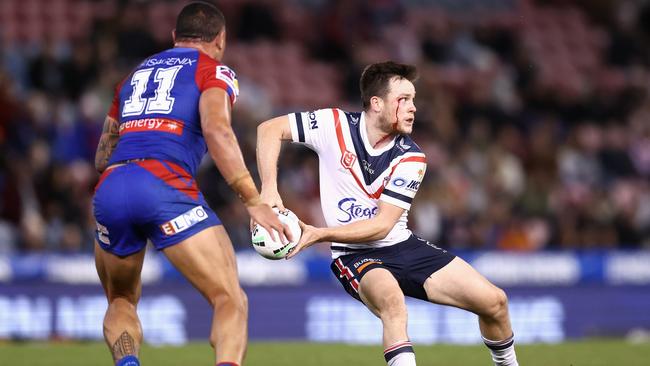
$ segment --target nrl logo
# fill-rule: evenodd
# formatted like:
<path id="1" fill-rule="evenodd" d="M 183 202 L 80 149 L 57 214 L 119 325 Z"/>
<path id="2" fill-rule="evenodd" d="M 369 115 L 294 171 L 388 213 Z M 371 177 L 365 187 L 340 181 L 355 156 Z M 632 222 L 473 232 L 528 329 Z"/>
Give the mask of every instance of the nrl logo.
<path id="1" fill-rule="evenodd" d="M 344 168 L 349 169 L 352 167 L 357 158 L 355 154 L 350 152 L 351 151 L 346 150 L 343 154 L 340 161 L 341 164 Z"/>

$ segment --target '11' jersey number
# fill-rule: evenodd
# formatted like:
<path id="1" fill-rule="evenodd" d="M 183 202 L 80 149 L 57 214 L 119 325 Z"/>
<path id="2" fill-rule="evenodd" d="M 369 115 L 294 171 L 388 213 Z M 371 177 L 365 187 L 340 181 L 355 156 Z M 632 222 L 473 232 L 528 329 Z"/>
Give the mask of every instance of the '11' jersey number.
<path id="1" fill-rule="evenodd" d="M 171 113 L 175 99 L 170 96 L 170 92 L 174 85 L 175 79 L 182 65 L 157 69 L 153 79 L 157 84 L 154 97 L 143 99 L 142 96 L 145 93 L 150 76 L 155 68 L 142 69 L 135 72 L 132 77 L 130 83 L 132 86 L 133 91 L 129 99 L 125 101 L 122 111 L 122 117 L 139 115 L 144 112 L 149 113 L 157 113 L 166 114 Z"/>

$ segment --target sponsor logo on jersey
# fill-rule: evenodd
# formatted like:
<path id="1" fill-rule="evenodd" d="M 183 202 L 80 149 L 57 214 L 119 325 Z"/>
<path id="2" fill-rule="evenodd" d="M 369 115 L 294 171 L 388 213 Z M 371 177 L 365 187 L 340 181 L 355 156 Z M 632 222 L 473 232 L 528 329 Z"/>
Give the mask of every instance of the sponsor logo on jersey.
<path id="1" fill-rule="evenodd" d="M 163 58 L 152 58 L 146 60 L 141 63 L 140 67 L 148 67 L 160 65 L 170 66 L 181 65 L 187 65 L 191 66 L 197 61 L 196 59 L 188 58 L 168 57 Z"/>
<path id="2" fill-rule="evenodd" d="M 417 239 L 422 242 L 431 247 L 446 253 L 447 252 L 446 250 L 441 248 L 430 242 L 429 241 L 418 237 Z"/>
<path id="3" fill-rule="evenodd" d="M 228 67 L 224 65 L 220 65 L 216 67 L 216 78 L 225 82 L 228 86 L 235 93 L 234 97 L 239 96 L 239 88 L 238 81 L 236 77 L 236 73 Z"/>
<path id="4" fill-rule="evenodd" d="M 360 273 L 366 268 L 370 265 L 375 264 L 383 264 L 383 263 L 380 259 L 370 258 L 364 258 L 354 263 L 353 266 L 357 271 L 359 273 Z"/>
<path id="5" fill-rule="evenodd" d="M 308 114 L 310 129 L 313 130 L 318 128 L 318 125 L 315 112 L 309 112 Z"/>
<path id="6" fill-rule="evenodd" d="M 98 240 L 102 243 L 106 245 L 110 245 L 110 241 L 108 236 L 109 234 L 108 229 L 103 225 L 98 222 L 96 222 Z"/>
<path id="7" fill-rule="evenodd" d="M 236 79 L 236 75 L 234 71 L 228 67 L 224 65 L 221 65 L 217 66 L 217 78 L 227 81 L 232 81 Z"/>
<path id="8" fill-rule="evenodd" d="M 379 207 L 368 207 L 361 204 L 355 203 L 358 201 L 354 198 L 345 198 L 339 201 L 338 206 L 339 210 L 342 214 L 341 218 L 336 219 L 341 223 L 347 223 L 353 220 L 360 219 L 369 219 L 376 215 Z"/>
<path id="9" fill-rule="evenodd" d="M 172 134 L 181 135 L 183 131 L 183 122 L 162 118 L 145 118 L 143 119 L 137 119 L 121 123 L 119 127 L 119 134 L 122 135 L 127 133 L 136 132 L 154 131 L 172 133 Z"/>
<path id="10" fill-rule="evenodd" d="M 399 138 L 401 139 L 398 139 L 397 147 L 403 152 L 410 149 L 412 147 L 409 145 L 404 144 L 404 138 Z"/>
<path id="11" fill-rule="evenodd" d="M 391 183 L 395 186 L 397 187 L 401 187 L 405 185 L 406 184 L 406 180 L 405 179 L 400 177 L 397 177 L 393 179 Z"/>
<path id="12" fill-rule="evenodd" d="M 355 154 L 347 150 L 346 150 L 342 156 L 340 162 L 343 167 L 347 169 L 350 169 L 353 165 L 357 158 Z"/>
<path id="13" fill-rule="evenodd" d="M 366 160 L 364 159 L 360 162 L 362 162 L 363 169 L 367 171 L 368 173 L 373 174 L 375 173 L 375 170 L 371 168 L 371 163 L 370 163 Z"/>
<path id="14" fill-rule="evenodd" d="M 161 230 L 167 235 L 173 235 L 184 231 L 198 223 L 207 219 L 208 215 L 204 208 L 201 206 L 197 206 L 171 220 L 160 225 Z"/>
<path id="15" fill-rule="evenodd" d="M 417 191 L 419 188 L 421 182 L 418 180 L 411 180 L 411 181 L 406 187 L 406 189 L 413 191 Z"/>

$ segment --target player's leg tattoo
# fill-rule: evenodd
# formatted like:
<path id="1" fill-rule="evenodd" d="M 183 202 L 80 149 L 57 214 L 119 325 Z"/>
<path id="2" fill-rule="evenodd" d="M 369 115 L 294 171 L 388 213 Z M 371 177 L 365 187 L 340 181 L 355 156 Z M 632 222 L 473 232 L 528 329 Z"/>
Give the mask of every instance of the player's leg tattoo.
<path id="1" fill-rule="evenodd" d="M 116 362 L 126 356 L 131 355 L 137 356 L 137 346 L 132 336 L 126 331 L 124 331 L 112 346 L 111 348 L 114 361 Z"/>

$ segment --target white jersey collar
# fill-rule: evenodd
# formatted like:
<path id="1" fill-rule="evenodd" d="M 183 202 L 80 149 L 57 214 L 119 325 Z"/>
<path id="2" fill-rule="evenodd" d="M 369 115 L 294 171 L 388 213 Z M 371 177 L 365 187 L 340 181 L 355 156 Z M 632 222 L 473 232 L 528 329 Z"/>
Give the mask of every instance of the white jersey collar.
<path id="1" fill-rule="evenodd" d="M 365 119 L 366 115 L 365 112 L 362 112 L 360 118 L 360 124 L 359 126 L 361 139 L 367 152 L 373 156 L 377 156 L 389 150 L 394 146 L 396 139 L 397 135 L 393 137 L 389 143 L 382 148 L 376 149 L 369 143 L 369 139 L 367 135 L 367 131 Z"/>

